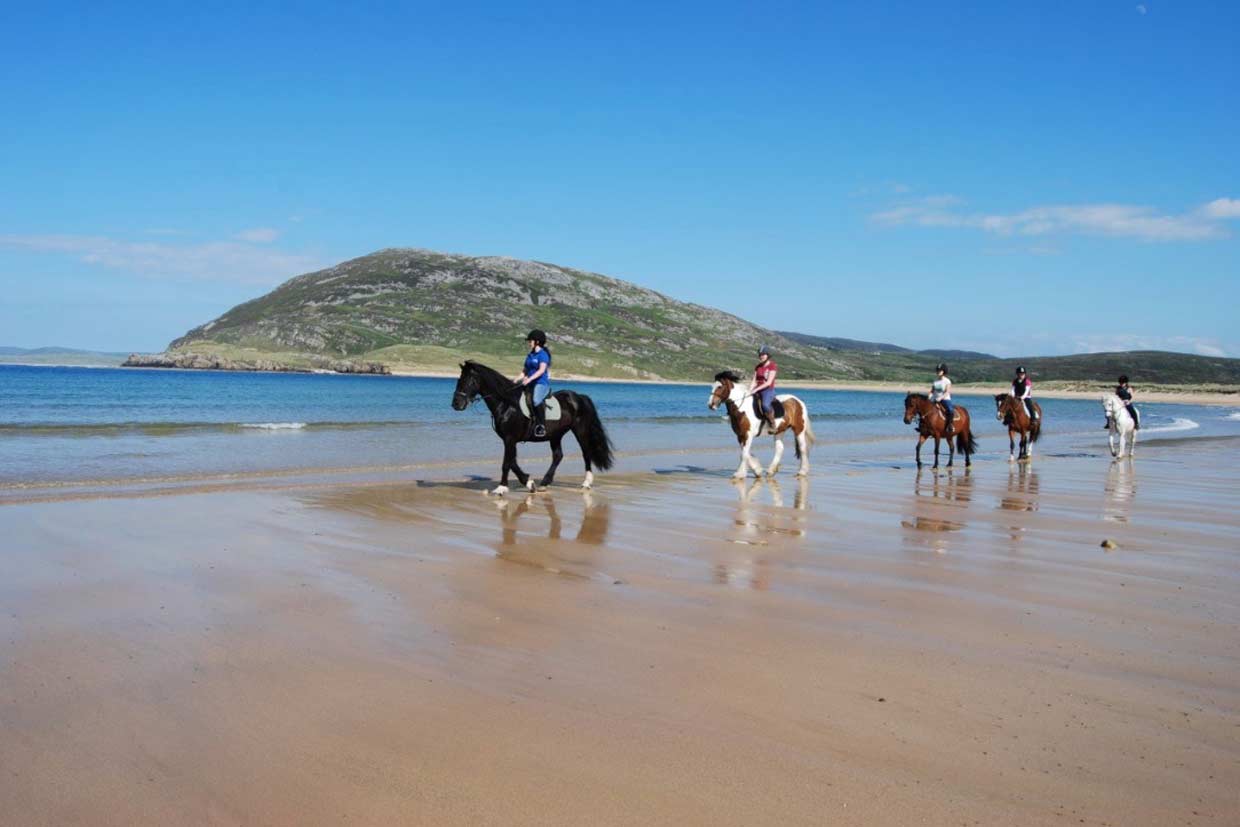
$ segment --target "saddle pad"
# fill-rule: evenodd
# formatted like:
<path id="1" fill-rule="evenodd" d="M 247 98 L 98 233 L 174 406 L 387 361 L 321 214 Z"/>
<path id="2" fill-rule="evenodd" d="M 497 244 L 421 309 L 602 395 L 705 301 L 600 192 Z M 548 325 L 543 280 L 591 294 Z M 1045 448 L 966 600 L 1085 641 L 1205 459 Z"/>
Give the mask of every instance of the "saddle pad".
<path id="1" fill-rule="evenodd" d="M 784 415 L 784 404 L 777 398 L 772 401 L 772 409 L 775 419 L 781 419 Z M 762 419 L 762 412 L 760 406 L 760 400 L 754 396 L 753 407 L 754 415 Z"/>
<path id="2" fill-rule="evenodd" d="M 545 420 L 549 422 L 561 419 L 561 406 L 559 400 L 553 395 L 549 395 L 544 402 L 545 414 Z M 531 415 L 529 405 L 529 399 L 527 394 L 523 393 L 520 396 L 520 410 L 528 419 Z"/>

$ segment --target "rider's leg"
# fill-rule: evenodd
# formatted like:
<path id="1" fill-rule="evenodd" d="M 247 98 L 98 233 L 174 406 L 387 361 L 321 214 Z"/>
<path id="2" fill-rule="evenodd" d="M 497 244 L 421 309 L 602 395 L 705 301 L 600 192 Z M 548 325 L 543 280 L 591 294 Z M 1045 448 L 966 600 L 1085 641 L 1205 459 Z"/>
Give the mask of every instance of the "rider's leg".
<path id="1" fill-rule="evenodd" d="M 1031 421 L 1038 419 L 1037 414 L 1031 398 L 1025 398 L 1023 401 L 1028 415 Z"/>
<path id="2" fill-rule="evenodd" d="M 950 437 L 953 431 L 954 409 L 954 404 L 949 400 L 942 400 L 942 404 L 946 422 L 944 435 Z"/>
<path id="3" fill-rule="evenodd" d="M 1134 406 L 1130 403 L 1126 403 L 1125 406 L 1134 423 L 1134 430 L 1139 430 L 1140 428 L 1139 416 Z"/>
<path id="4" fill-rule="evenodd" d="M 772 388 L 767 388 L 760 392 L 759 396 L 763 412 L 763 417 L 767 424 L 769 430 L 773 431 L 776 428 L 773 410 L 773 404 L 775 396 L 775 390 Z"/>
<path id="5" fill-rule="evenodd" d="M 535 383 L 532 393 L 532 403 L 531 412 L 534 424 L 534 434 L 536 438 L 546 437 L 545 420 L 545 407 L 543 403 L 551 391 L 548 383 Z"/>

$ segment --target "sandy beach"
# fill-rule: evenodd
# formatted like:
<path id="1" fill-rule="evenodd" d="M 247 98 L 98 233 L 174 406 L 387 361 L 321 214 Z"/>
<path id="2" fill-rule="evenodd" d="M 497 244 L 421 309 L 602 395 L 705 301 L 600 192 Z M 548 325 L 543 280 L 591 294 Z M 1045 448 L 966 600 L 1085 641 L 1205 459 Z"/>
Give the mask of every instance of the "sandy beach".
<path id="1" fill-rule="evenodd" d="M 732 452 L 632 457 L 584 494 L 571 470 L 551 492 L 495 500 L 484 495 L 486 469 L 455 468 L 369 481 L 257 479 L 217 486 L 13 495 L 0 506 L 0 646 L 0 810 L 9 824 L 998 824 L 1234 824 L 1240 801 L 1240 621 L 1236 440 L 1150 440 L 1135 461 L 1115 463 L 1102 454 L 1043 456 L 1027 467 L 995 460 L 938 472 L 880 463 L 820 464 L 808 481 L 731 483 Z"/>

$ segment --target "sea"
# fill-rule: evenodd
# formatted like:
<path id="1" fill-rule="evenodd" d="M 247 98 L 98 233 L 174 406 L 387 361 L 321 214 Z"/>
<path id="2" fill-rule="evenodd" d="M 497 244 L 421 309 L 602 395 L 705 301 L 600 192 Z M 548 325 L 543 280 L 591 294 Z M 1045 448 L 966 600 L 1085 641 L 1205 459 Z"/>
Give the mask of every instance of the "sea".
<path id="1" fill-rule="evenodd" d="M 481 402 L 460 413 L 450 408 L 455 379 L 321 374 L 293 374 L 0 365 L 0 491 L 38 487 L 120 484 L 154 480 L 197 480 L 295 472 L 416 474 L 421 469 L 493 462 L 497 473 L 501 447 Z M 723 414 L 707 410 L 711 381 L 663 385 L 575 381 L 554 384 L 591 395 L 620 457 L 711 452 L 720 469 L 734 468 L 736 444 Z M 807 403 L 818 441 L 813 453 L 814 465 L 912 464 L 915 434 L 903 421 L 903 393 L 785 389 Z M 1102 410 L 1098 400 L 1061 400 L 1040 398 L 1045 414 L 1045 433 L 1036 450 L 1043 455 L 1107 452 Z M 1141 401 L 1143 441 L 1240 436 L 1240 409 Z M 989 397 L 958 395 L 957 402 L 972 410 L 979 447 L 977 461 L 1008 459 L 1008 440 Z M 531 468 L 540 469 L 546 446 L 521 446 Z M 580 473 L 580 465 L 567 458 L 561 473 Z M 769 458 L 770 444 L 765 438 L 757 445 L 761 459 Z M 570 437 L 565 451 L 577 452 Z M 794 462 L 789 440 L 788 464 Z"/>

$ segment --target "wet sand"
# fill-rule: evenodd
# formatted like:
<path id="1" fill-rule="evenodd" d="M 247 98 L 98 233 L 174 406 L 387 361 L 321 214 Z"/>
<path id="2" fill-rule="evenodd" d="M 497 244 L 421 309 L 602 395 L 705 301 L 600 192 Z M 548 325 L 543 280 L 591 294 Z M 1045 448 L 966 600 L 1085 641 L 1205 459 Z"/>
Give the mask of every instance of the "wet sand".
<path id="1" fill-rule="evenodd" d="M 809 480 L 731 484 L 732 453 L 633 460 L 583 495 L 572 467 L 553 491 L 496 502 L 466 470 L 450 466 L 420 479 L 274 480 L 264 486 L 112 492 L 0 504 L 0 810 L 5 824 L 1152 824 L 1235 824 L 1240 807 L 1240 528 L 1236 441 L 1152 440 L 1131 463 L 1096 454 L 1039 456 L 1030 467 L 989 460 L 964 469 L 917 472 L 906 464 L 820 462 Z"/>

